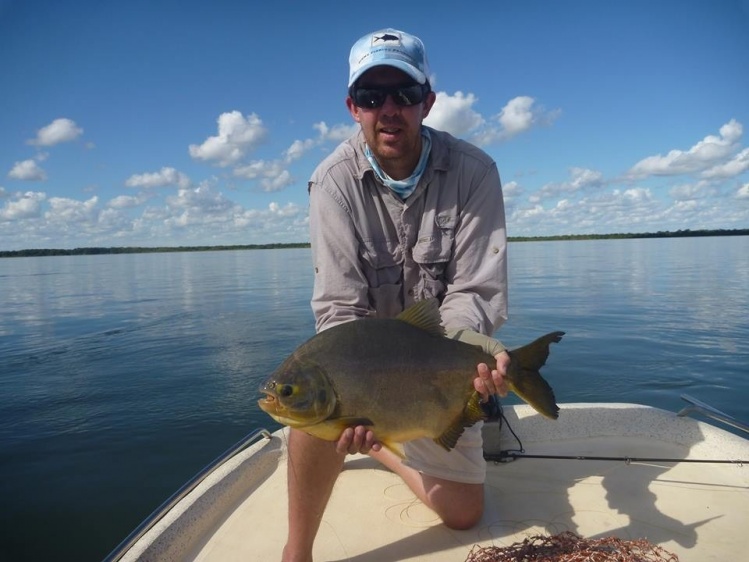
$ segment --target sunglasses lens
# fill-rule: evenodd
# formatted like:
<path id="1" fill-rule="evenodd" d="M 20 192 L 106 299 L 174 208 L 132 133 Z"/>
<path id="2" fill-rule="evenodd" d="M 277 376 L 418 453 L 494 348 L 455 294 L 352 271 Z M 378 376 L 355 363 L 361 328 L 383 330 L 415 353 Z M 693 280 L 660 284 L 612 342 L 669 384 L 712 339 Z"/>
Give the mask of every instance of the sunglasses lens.
<path id="1" fill-rule="evenodd" d="M 380 107 L 384 104 L 387 94 L 387 92 L 380 89 L 356 88 L 353 96 L 355 104 L 359 107 L 372 109 Z"/>
<path id="2" fill-rule="evenodd" d="M 421 85 L 414 85 L 410 86 L 402 87 L 393 90 L 391 94 L 396 104 L 404 106 L 408 106 L 418 104 L 423 100 L 424 94 L 424 90 Z"/>
<path id="3" fill-rule="evenodd" d="M 352 97 L 355 105 L 359 107 L 372 109 L 381 107 L 385 102 L 388 95 L 390 95 L 395 103 L 400 106 L 411 106 L 422 102 L 425 94 L 425 89 L 422 85 L 416 84 L 415 85 L 383 88 L 354 88 Z"/>

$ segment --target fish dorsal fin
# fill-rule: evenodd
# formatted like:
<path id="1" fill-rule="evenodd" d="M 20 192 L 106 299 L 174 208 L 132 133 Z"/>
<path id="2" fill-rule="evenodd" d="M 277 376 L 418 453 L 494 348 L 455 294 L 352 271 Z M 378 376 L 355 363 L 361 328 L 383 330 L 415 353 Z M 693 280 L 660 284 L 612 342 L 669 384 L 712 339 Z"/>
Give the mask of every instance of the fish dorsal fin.
<path id="1" fill-rule="evenodd" d="M 430 298 L 418 302 L 406 309 L 397 316 L 397 319 L 412 325 L 434 335 L 445 336 L 445 332 L 441 322 L 441 318 L 439 310 L 439 301 L 435 298 Z"/>

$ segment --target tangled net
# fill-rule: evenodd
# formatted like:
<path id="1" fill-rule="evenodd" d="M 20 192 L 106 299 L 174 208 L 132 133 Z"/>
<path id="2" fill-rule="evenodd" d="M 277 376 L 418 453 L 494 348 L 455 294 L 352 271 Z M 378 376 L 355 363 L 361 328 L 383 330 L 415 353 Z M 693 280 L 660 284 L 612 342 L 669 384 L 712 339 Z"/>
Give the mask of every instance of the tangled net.
<path id="1" fill-rule="evenodd" d="M 551 536 L 535 535 L 506 547 L 484 547 L 474 546 L 465 562 L 678 562 L 678 556 L 644 539 L 632 540 L 625 540 L 615 537 L 609 537 L 601 539 L 587 539 L 569 531 Z"/>

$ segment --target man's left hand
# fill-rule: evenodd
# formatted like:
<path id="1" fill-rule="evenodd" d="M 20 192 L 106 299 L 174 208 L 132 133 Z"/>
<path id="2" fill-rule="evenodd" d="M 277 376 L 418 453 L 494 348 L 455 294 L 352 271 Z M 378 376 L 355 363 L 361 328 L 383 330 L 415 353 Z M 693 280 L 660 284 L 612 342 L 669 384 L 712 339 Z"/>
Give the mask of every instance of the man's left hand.
<path id="1" fill-rule="evenodd" d="M 505 379 L 510 362 L 510 355 L 505 351 L 503 351 L 495 356 L 496 362 L 496 369 L 490 369 L 488 365 L 484 363 L 479 364 L 477 368 L 478 372 L 478 376 L 474 379 L 474 389 L 482 395 L 482 402 L 486 402 L 490 396 L 496 394 L 504 398 L 510 390 Z"/>

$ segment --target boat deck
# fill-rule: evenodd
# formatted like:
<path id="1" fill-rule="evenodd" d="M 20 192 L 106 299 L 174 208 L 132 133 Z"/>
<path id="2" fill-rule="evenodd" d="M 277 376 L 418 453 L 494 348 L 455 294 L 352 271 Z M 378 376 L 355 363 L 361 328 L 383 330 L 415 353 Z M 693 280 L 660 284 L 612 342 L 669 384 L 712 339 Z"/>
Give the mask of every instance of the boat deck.
<path id="1" fill-rule="evenodd" d="M 749 469 L 746 465 L 679 462 L 631 462 L 604 460 L 569 460 L 525 458 L 488 466 L 485 513 L 479 525 L 468 531 L 449 530 L 415 498 L 402 481 L 367 456 L 349 456 L 323 520 L 314 549 L 315 560 L 365 562 L 466 560 L 473 546 L 506 546 L 532 535 L 572 531 L 590 539 L 614 536 L 625 539 L 645 538 L 678 555 L 681 561 L 742 560 L 749 548 Z M 185 541 L 179 514 L 171 514 L 154 531 L 160 539 L 146 542 L 134 560 L 279 561 L 286 534 L 286 434 L 282 431 L 232 461 L 235 465 L 223 468 L 229 476 L 201 484 L 193 501 L 206 503 L 201 509 L 189 508 L 191 529 L 197 529 L 195 517 L 205 517 L 204 531 Z M 655 409 L 631 405 L 564 405 L 558 422 L 545 421 L 523 405 L 506 409 L 509 422 L 522 440 L 527 454 L 695 459 L 749 459 L 749 441 L 709 425 Z M 484 427 L 486 449 L 514 448 L 515 442 L 504 430 L 500 437 L 496 424 Z M 169 533 L 183 537 L 180 541 L 168 540 Z M 621 430 L 627 422 L 633 430 Z M 595 427 L 597 436 L 588 435 Z"/>

